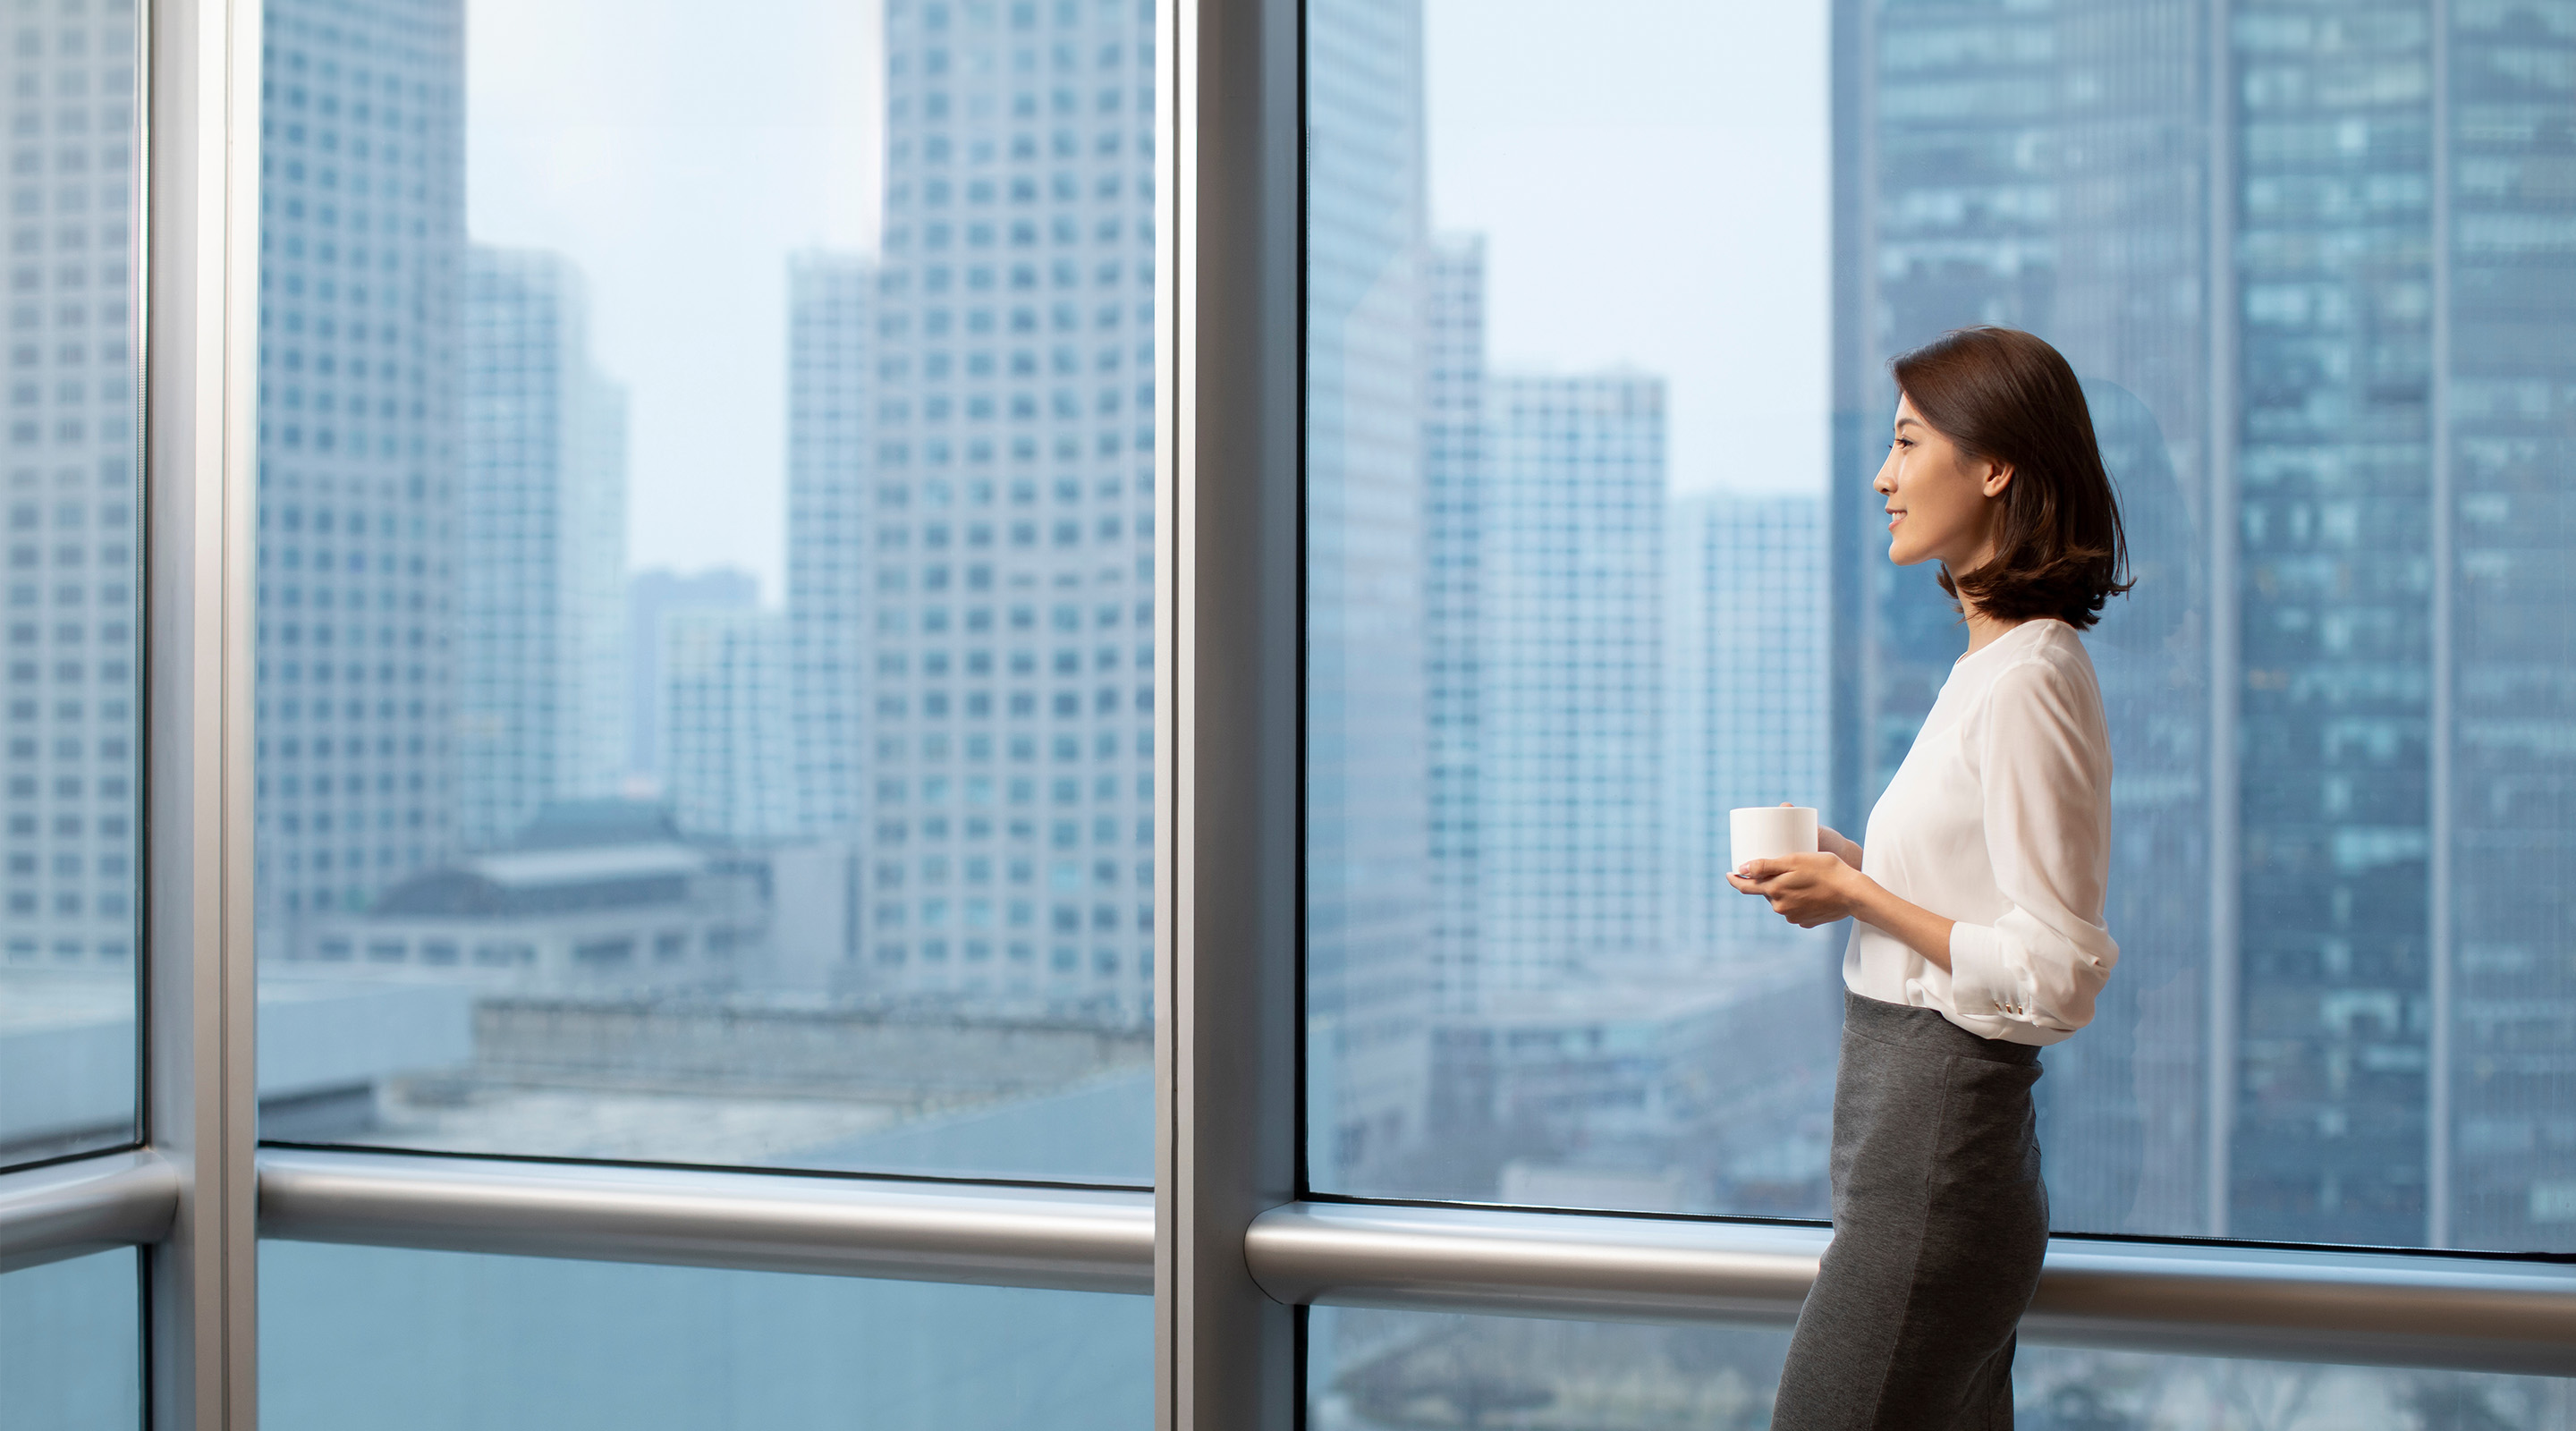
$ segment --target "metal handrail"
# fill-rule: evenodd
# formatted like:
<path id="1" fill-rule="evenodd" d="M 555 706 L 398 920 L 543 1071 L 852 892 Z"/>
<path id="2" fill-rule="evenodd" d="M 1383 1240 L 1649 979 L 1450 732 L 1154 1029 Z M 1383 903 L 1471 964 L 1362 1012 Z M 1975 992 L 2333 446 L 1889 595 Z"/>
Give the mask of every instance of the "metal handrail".
<path id="1" fill-rule="evenodd" d="M 114 1248 L 157 1242 L 168 1234 L 179 1203 L 181 1178 L 166 1158 L 136 1149 L 0 1175 L 0 1274 Z"/>
<path id="2" fill-rule="evenodd" d="M 264 1149 L 258 1161 L 262 1237 L 397 1247 L 1135 1294 L 1151 1292 L 1155 1225 L 1148 1194 L 714 1170 L 627 1168 L 353 1151 Z M 2055 1238 L 2024 1334 L 2035 1341 L 2212 1355 L 2576 1376 L 2576 1266 L 2463 1256 L 2103 1241 Z M 1261 1286 L 1279 1302 L 1579 1319 L 1784 1325 L 1793 1320 L 1831 1235 L 1816 1227 L 1470 1207 L 1298 1202 L 1263 1213 L 1245 1239 L 1246 1262 Z M 162 1156 L 134 1150 L 0 1176 L 0 1271 L 166 1236 L 179 1198 L 180 1176 Z"/>
<path id="3" fill-rule="evenodd" d="M 641 1169 L 385 1154 L 268 1149 L 259 1158 L 260 1232 L 266 1238 L 537 1256 L 1137 1294 L 1152 1292 L 1153 1212 L 1149 1193 L 1012 1188 L 728 1171 Z"/>
<path id="4" fill-rule="evenodd" d="M 2402 1253 L 2273 1250 L 2202 1244 L 2117 1242 L 2054 1238 L 2023 1334 L 2038 1341 L 2224 1356 L 2469 1369 L 2564 1376 L 2576 1373 L 2576 1266 Z M 1273 1209 L 1252 1223 L 1245 1254 L 1256 1278 L 1274 1297 L 1290 1302 L 1588 1319 L 1792 1323 L 1831 1236 L 1825 1228 L 1480 1208 L 1301 1202 Z"/>

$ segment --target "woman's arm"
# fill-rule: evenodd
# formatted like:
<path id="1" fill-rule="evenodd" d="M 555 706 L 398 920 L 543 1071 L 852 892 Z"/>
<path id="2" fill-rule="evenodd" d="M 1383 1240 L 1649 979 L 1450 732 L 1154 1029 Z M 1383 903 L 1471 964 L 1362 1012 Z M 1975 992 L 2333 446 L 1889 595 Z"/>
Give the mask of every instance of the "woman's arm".
<path id="1" fill-rule="evenodd" d="M 1856 867 L 1859 847 L 1837 835 L 1834 839 L 1852 848 L 1848 859 L 1837 850 L 1752 861 L 1727 878 L 1741 892 L 1766 897 L 1774 911 L 1798 926 L 1810 928 L 1845 918 L 1856 918 L 1896 938 L 1946 973 L 1950 968 L 1950 942 L 1954 922 L 1895 895 Z"/>

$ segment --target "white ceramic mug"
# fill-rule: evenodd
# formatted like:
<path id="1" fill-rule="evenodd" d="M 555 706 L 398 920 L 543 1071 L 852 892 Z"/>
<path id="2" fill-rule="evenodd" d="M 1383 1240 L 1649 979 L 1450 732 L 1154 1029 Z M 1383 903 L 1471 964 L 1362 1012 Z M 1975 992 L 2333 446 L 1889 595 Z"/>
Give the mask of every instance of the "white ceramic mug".
<path id="1" fill-rule="evenodd" d="M 1739 870 L 1749 861 L 1817 851 L 1818 847 L 1818 812 L 1814 807 L 1764 806 L 1737 808 L 1730 811 L 1731 867 Z"/>

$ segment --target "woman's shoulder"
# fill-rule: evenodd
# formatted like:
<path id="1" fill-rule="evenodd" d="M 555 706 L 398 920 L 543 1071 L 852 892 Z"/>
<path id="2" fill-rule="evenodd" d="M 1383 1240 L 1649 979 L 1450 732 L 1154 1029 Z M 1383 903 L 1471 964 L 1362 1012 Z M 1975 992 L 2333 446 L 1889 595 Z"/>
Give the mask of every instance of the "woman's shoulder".
<path id="1" fill-rule="evenodd" d="M 2053 618 L 2032 618 L 2007 635 L 2014 643 L 2009 658 L 1998 666 L 1987 689 L 1989 705 L 2002 701 L 2029 701 L 2092 710 L 2097 716 L 2101 706 L 2098 680 L 2088 653 L 2073 626 Z"/>

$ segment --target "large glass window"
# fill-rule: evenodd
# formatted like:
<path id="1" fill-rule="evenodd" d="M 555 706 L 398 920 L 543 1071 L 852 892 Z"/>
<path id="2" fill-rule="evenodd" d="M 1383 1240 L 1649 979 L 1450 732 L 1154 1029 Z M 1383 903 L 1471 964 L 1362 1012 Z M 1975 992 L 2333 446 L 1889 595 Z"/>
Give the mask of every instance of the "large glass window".
<path id="1" fill-rule="evenodd" d="M 280 0 L 268 8 L 262 289 L 257 871 L 265 1137 L 480 1152 L 1142 1181 L 1150 1178 L 1152 520 L 1150 4 L 773 1 L 744 7 Z"/>
<path id="2" fill-rule="evenodd" d="M 1077 1431 L 1131 1431 L 1151 1424 L 1151 1303 L 1138 1297 L 268 1242 L 261 1251 L 261 1405 L 263 1424 L 295 1431 L 362 1425 L 387 1430 L 671 1431 L 860 1424 L 889 1431 L 993 1431 L 1039 1425 Z"/>
<path id="3" fill-rule="evenodd" d="M 138 458 L 136 34 L 131 0 L 75 0 L 13 12 L 0 64 L 9 116 L 7 414 L 0 422 L 0 467 L 6 483 L 5 647 L 0 647 L 0 862 L 0 1166 L 129 1143 L 135 1135 L 138 740 Z"/>
<path id="4" fill-rule="evenodd" d="M 2576 996 L 2568 899 L 2576 880 L 2566 418 L 2576 407 L 2576 190 L 2560 182 L 2576 101 L 2554 75 L 2576 33 L 2533 6 L 2234 6 L 2221 36 L 2191 6 L 1823 4 L 1757 12 L 1681 4 L 1368 5 L 1309 3 L 1308 1157 L 1322 1192 L 1821 1217 L 1840 934 L 1803 936 L 1723 884 L 1728 808 L 1793 800 L 1857 836 L 1965 639 L 1927 569 L 1889 567 L 1871 481 L 1895 401 L 1888 358 L 1959 325 L 2013 324 L 2054 342 L 2081 375 L 2125 510 L 2138 584 L 2086 638 L 2107 699 L 2117 775 L 2109 927 L 2124 953 L 2091 1027 L 2048 1052 L 2038 1100 L 2054 1212 L 2062 1230 L 2550 1251 L 2576 1249 L 2576 1138 L 2563 1114 Z"/>
<path id="5" fill-rule="evenodd" d="M 12 1431 L 109 1431 L 141 1426 L 143 1394 L 141 1283 L 138 1252 L 123 1248 L 0 1275 L 0 1402 Z"/>
<path id="6" fill-rule="evenodd" d="M 1623 1324 L 1326 1309 L 1316 1313 L 1308 1373 L 1309 1417 L 1318 1431 L 1428 1431 L 1432 1428 L 1583 1428 L 1587 1431 L 1753 1431 L 1768 1425 L 1789 1338 L 1786 1330 Z M 2024 1345 L 2014 1368 L 2015 1423 L 2048 1431 L 2110 1431 L 2114 1428 L 2261 1427 L 2277 1431 L 2401 1431 L 2453 1426 L 2499 1431 L 2558 1431 L 2576 1412 L 2576 1383 L 2543 1378 L 2107 1352 Z"/>

